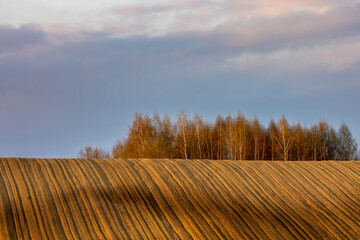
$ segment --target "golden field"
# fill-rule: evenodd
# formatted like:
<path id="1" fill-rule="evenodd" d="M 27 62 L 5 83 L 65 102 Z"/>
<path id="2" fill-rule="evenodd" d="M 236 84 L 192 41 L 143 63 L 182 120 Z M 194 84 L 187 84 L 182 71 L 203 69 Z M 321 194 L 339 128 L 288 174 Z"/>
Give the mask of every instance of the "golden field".
<path id="1" fill-rule="evenodd" d="M 351 161 L 343 162 L 328 161 L 324 162 L 236 161 L 180 160 L 154 159 L 107 159 L 95 160 L 73 159 L 33 159 L 1 158 L 0 163 L 0 239 L 360 239 L 360 162 Z"/>

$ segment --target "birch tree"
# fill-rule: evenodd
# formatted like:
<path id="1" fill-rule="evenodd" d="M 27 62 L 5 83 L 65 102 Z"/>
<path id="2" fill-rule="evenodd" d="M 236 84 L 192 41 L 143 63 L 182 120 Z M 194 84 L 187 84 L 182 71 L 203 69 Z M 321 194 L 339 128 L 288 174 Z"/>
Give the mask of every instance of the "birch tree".
<path id="1" fill-rule="evenodd" d="M 274 139 L 277 144 L 277 145 L 279 152 L 278 152 L 284 161 L 289 161 L 290 159 L 290 154 L 292 146 L 294 142 L 294 139 L 293 132 L 288 123 L 288 122 L 284 116 L 282 116 L 278 122 L 277 125 L 277 131 L 275 135 L 274 134 Z"/>
<path id="2" fill-rule="evenodd" d="M 176 137 L 178 152 L 179 150 L 184 159 L 188 159 L 188 137 L 189 133 L 188 132 L 189 122 L 187 116 L 183 110 L 178 114 L 177 121 L 177 125 L 176 123 L 177 129 L 177 133 Z"/>

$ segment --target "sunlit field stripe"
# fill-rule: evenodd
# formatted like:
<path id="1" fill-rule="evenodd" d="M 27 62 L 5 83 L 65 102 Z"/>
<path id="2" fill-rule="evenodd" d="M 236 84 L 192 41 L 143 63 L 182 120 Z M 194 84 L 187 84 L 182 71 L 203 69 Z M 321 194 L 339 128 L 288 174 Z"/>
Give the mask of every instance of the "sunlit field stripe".
<path id="1" fill-rule="evenodd" d="M 96 195 L 95 199 L 99 199 L 104 198 L 97 190 L 102 189 L 102 185 L 99 184 L 95 181 L 97 180 L 95 176 L 91 176 L 88 180 L 91 184 L 88 186 L 96 186 L 94 187 L 88 187 L 81 184 L 80 179 L 86 179 L 86 174 L 92 174 L 87 165 L 83 166 L 83 161 L 80 166 L 76 172 L 72 170 L 77 168 L 64 166 L 62 172 L 67 179 L 74 179 L 73 183 L 76 187 L 72 193 L 77 199 L 77 204 L 84 203 L 81 206 L 82 211 L 88 220 L 85 226 L 87 230 L 89 228 L 94 229 L 95 233 L 100 234 L 97 236 L 104 238 L 110 238 L 115 236 L 117 234 L 111 234 L 112 231 L 107 230 L 105 227 L 110 225 L 109 219 L 112 215 L 110 210 L 101 204 L 97 204 L 97 201 L 89 201 L 88 196 Z M 98 216 L 103 212 L 109 212 L 104 217 L 99 219 Z M 86 166 L 87 171 L 83 171 Z M 72 163 L 74 161 L 68 161 Z"/>
<path id="2" fill-rule="evenodd" d="M 222 216 L 223 220 L 227 220 L 226 227 L 230 226 L 231 229 L 237 231 L 237 233 L 244 238 L 251 239 L 257 238 L 256 235 L 261 233 L 255 232 L 252 228 L 248 228 L 251 224 L 254 228 L 258 225 L 258 221 L 253 221 L 250 223 L 247 221 L 253 219 L 250 212 L 247 208 L 242 206 L 241 203 L 232 201 L 239 196 L 234 197 L 237 191 L 233 189 L 235 186 L 227 182 L 226 179 L 229 175 L 224 179 L 221 174 L 217 173 L 221 170 L 216 167 L 226 167 L 225 165 L 218 166 L 215 161 L 210 163 L 210 167 L 204 164 L 201 168 L 202 161 L 193 161 L 191 165 L 193 168 L 197 169 L 196 174 L 202 174 L 205 168 L 208 176 L 202 176 L 207 181 L 203 181 L 207 184 L 204 186 L 208 187 L 209 183 L 217 193 L 212 195 L 218 197 L 212 204 L 215 206 L 219 204 L 223 210 L 218 212 L 222 214 L 226 213 L 228 215 L 226 219 Z M 232 224 L 230 224 L 236 222 L 237 228 L 231 228 Z"/>
<path id="3" fill-rule="evenodd" d="M 31 209 L 29 206 L 29 210 L 34 210 L 33 211 L 29 219 L 29 227 L 30 229 L 34 228 L 38 228 L 41 232 L 32 232 L 30 231 L 31 234 L 36 234 L 31 236 L 31 237 L 35 239 L 37 238 L 41 239 L 46 238 L 44 239 L 49 238 L 49 237 L 44 227 L 44 219 L 42 215 L 42 212 L 37 200 L 36 190 L 34 190 L 34 185 L 29 183 L 34 182 L 36 183 L 35 179 L 31 178 L 32 176 L 31 172 L 35 171 L 32 169 L 30 164 L 26 163 L 22 165 L 18 164 L 19 169 L 22 176 L 24 180 L 24 184 L 26 188 L 26 192 L 27 192 L 29 196 L 28 199 L 31 205 Z M 30 172 L 29 169 L 31 169 L 32 170 Z"/>
<path id="4" fill-rule="evenodd" d="M 328 209 L 323 205 L 326 203 L 327 199 L 322 195 L 317 194 L 321 187 L 321 186 L 314 187 L 313 184 L 317 182 L 316 179 L 313 183 L 314 178 L 309 178 L 307 170 L 301 167 L 303 166 L 296 163 L 294 168 L 285 167 L 280 164 L 276 165 L 279 171 L 283 172 L 283 176 L 289 176 L 291 179 L 290 175 L 295 175 L 297 176 L 292 178 L 292 182 L 294 185 L 293 189 L 303 189 L 305 197 L 306 203 L 300 210 L 305 211 L 309 214 L 306 219 L 308 220 L 320 218 L 324 221 L 318 223 L 317 226 L 316 232 L 320 234 L 318 237 L 322 236 L 319 232 L 327 233 L 329 234 L 333 228 L 337 228 L 333 221 L 329 221 L 329 217 L 327 211 L 324 211 Z M 308 187 L 304 189 L 303 185 Z M 295 206 L 299 206 L 299 204 L 295 204 Z M 290 191 L 287 195 L 291 194 Z M 312 164 L 315 166 L 316 163 Z"/>
<path id="5" fill-rule="evenodd" d="M 323 219 L 327 221 L 327 230 L 333 234 L 334 234 L 334 237 L 342 239 L 348 234 L 347 231 L 348 228 L 344 228 L 342 232 L 340 229 L 342 225 L 347 225 L 347 223 L 341 219 L 339 219 L 335 216 L 340 213 L 346 217 L 348 217 L 338 208 L 341 207 L 341 202 L 337 203 L 336 195 L 329 186 L 331 187 L 331 183 L 327 181 L 326 174 L 313 167 L 309 169 L 307 165 L 303 165 L 301 169 L 306 171 L 302 174 L 312 177 L 310 178 L 315 180 L 313 182 L 315 189 L 320 193 L 315 196 L 321 196 L 318 201 L 319 203 L 319 209 L 323 215 Z M 322 181 L 318 181 L 321 177 Z"/>
<path id="6" fill-rule="evenodd" d="M 179 173 L 179 180 L 186 179 L 188 186 L 193 188 L 189 190 L 192 194 L 190 201 L 198 208 L 201 209 L 201 214 L 204 215 L 205 221 L 210 219 L 212 221 L 207 221 L 207 226 L 210 227 L 211 231 L 204 230 L 207 234 L 211 234 L 214 232 L 219 238 L 223 238 L 227 239 L 231 238 L 231 231 L 227 231 L 226 226 L 226 222 L 221 221 L 220 212 L 217 206 L 214 202 L 218 203 L 222 201 L 214 190 L 212 183 L 208 181 L 209 184 L 205 185 L 204 186 L 203 181 L 206 177 L 207 169 L 203 167 L 203 171 L 199 172 L 192 171 L 187 168 L 187 164 L 174 164 L 171 166 L 163 165 L 166 167 L 170 174 L 175 171 L 180 170 L 180 166 L 183 170 L 181 176 Z M 196 163 L 196 161 L 193 161 L 188 163 Z M 193 164 L 189 165 L 193 168 Z"/>
<path id="7" fill-rule="evenodd" d="M 208 215 L 211 213 L 211 209 L 204 210 L 203 205 L 204 207 L 208 204 L 202 203 L 205 200 L 196 194 L 201 190 L 195 178 L 189 174 L 182 164 L 173 164 L 167 168 L 165 166 L 166 174 L 163 176 L 169 176 L 169 179 L 173 179 L 173 180 L 177 189 L 181 186 L 186 186 L 180 194 L 180 195 L 183 200 L 183 206 L 190 206 L 190 211 L 195 213 L 193 217 L 190 221 L 192 221 L 194 226 L 200 229 L 200 234 L 203 235 L 209 234 L 211 236 L 216 236 L 217 238 L 224 237 L 222 233 L 217 231 L 216 226 L 210 221 L 205 220 L 210 219 L 213 221 L 216 221 L 216 217 L 211 219 Z M 199 225 L 199 221 L 204 224 Z M 195 186 L 197 191 L 194 191 Z M 187 211 L 185 207 L 184 211 Z M 166 181 L 166 178 L 163 179 Z"/>
<path id="8" fill-rule="evenodd" d="M 347 231 L 351 228 L 341 218 L 337 218 L 337 214 L 339 207 L 341 207 L 343 200 L 337 203 L 336 196 L 331 196 L 331 190 L 327 187 L 335 187 L 326 181 L 326 174 L 318 170 L 320 163 L 315 162 L 311 165 L 304 163 L 297 163 L 293 164 L 293 168 L 290 168 L 286 165 L 279 163 L 277 166 L 279 170 L 285 173 L 284 175 L 290 177 L 291 173 L 296 176 L 294 181 L 298 183 L 296 188 L 305 188 L 302 186 L 307 186 L 308 193 L 304 196 L 308 198 L 308 204 L 311 206 L 308 212 L 315 213 L 312 214 L 315 219 L 320 217 L 323 220 L 316 224 L 322 226 L 317 231 L 325 231 L 333 238 L 339 238 L 344 239 Z M 340 212 L 340 216 L 345 219 L 349 218 L 342 212 Z M 339 180 L 336 185 L 342 185 Z M 338 220 L 342 221 L 340 224 Z M 332 164 L 329 161 L 328 164 Z"/>
<path id="9" fill-rule="evenodd" d="M 292 169 L 282 169 L 279 165 L 269 164 L 268 166 L 278 172 L 266 175 L 270 178 L 275 182 L 279 177 L 282 181 L 282 183 L 275 185 L 269 187 L 277 192 L 275 194 L 288 201 L 293 207 L 293 213 L 297 215 L 301 214 L 302 219 L 307 222 L 305 223 L 302 228 L 305 232 L 311 231 L 311 232 L 316 234 L 315 238 L 321 238 L 321 232 L 326 232 L 327 226 L 322 224 L 322 222 L 317 222 L 316 216 L 320 214 L 323 219 L 323 213 L 319 211 L 317 206 L 316 199 L 310 187 L 305 187 L 309 182 L 305 179 L 303 175 L 298 173 Z M 286 189 L 286 186 L 291 186 L 291 189 Z"/>
<path id="10" fill-rule="evenodd" d="M 344 176 L 347 176 L 338 171 L 336 167 L 334 169 L 333 164 L 329 164 L 325 166 L 323 164 L 319 164 L 318 169 L 325 173 L 323 176 L 324 181 L 324 185 L 323 189 L 326 189 L 328 194 L 331 198 L 335 200 L 334 207 L 346 213 L 346 217 L 352 218 L 351 217 L 359 213 L 354 211 L 360 207 L 360 202 L 354 201 L 353 202 L 354 196 L 349 190 L 352 190 L 352 186 L 347 183 L 349 179 Z M 345 201 L 351 203 L 344 208 L 340 203 Z M 357 205 L 354 209 L 352 205 Z M 337 184 L 341 181 L 341 185 Z M 347 213 L 347 209 L 349 210 Z"/>
<path id="11" fill-rule="evenodd" d="M 357 239 L 360 235 L 360 162 L 305 162 L 229 161 L 148 159 L 109 159 L 95 160 L 73 159 L 27 159 L 8 158 L 0 160 L 0 239 Z"/>
<path id="12" fill-rule="evenodd" d="M 137 224 L 132 226 L 137 230 L 138 226 L 147 230 L 145 231 L 138 231 L 139 237 L 144 238 L 165 238 L 166 234 L 163 222 L 159 220 L 161 213 L 158 206 L 157 202 L 153 198 L 148 188 L 144 189 L 143 187 L 147 185 L 139 175 L 138 177 L 138 170 L 134 167 L 134 163 L 126 165 L 128 169 L 122 176 L 118 175 L 118 177 L 123 177 L 125 181 L 125 185 L 121 186 L 130 186 L 126 190 L 127 194 L 129 197 L 126 203 L 131 207 L 132 211 L 131 217 L 133 218 L 135 213 L 138 215 Z M 157 226 L 157 231 L 153 231 Z M 159 212 L 159 215 L 155 214 Z"/>
<path id="13" fill-rule="evenodd" d="M 297 214 L 297 212 L 288 212 L 288 210 L 292 210 L 291 207 L 296 199 L 292 198 L 296 195 L 289 194 L 288 189 L 280 187 L 285 184 L 278 184 L 276 180 L 279 180 L 279 173 L 270 171 L 262 172 L 261 169 L 257 169 L 257 164 L 248 167 L 247 171 L 250 177 L 250 183 L 254 186 L 252 187 L 258 186 L 259 192 L 263 193 L 263 198 L 259 201 L 263 200 L 266 204 L 266 206 L 272 207 L 272 210 L 277 219 L 285 218 L 285 223 L 287 222 L 289 226 L 282 225 L 286 228 L 293 237 L 300 238 L 309 238 L 307 230 L 312 227 L 308 225 L 301 215 Z M 275 179 L 270 179 L 274 175 L 278 177 Z M 287 198 L 284 197 L 286 193 Z M 269 218 L 268 221 L 272 221 Z"/>
<path id="14" fill-rule="evenodd" d="M 167 200 L 168 206 L 173 210 L 183 227 L 182 232 L 186 231 L 189 238 L 195 238 L 195 239 L 199 237 L 199 231 L 203 231 L 197 227 L 198 222 L 194 223 L 191 218 L 194 211 L 193 205 L 189 203 L 183 191 L 188 187 L 185 184 L 180 187 L 177 185 L 176 181 L 170 181 L 171 177 L 175 177 L 169 175 L 164 172 L 165 170 L 161 168 L 156 168 L 159 166 L 152 166 L 157 163 L 150 162 L 152 161 L 147 159 L 143 161 L 147 161 L 146 168 L 144 168 L 141 163 L 139 166 L 142 171 L 142 173 L 146 175 L 148 180 L 153 181 L 153 185 L 152 188 L 159 190 L 159 194 L 163 196 L 163 199 Z M 156 198 L 156 194 L 152 195 Z"/>
<path id="15" fill-rule="evenodd" d="M 275 227 L 278 229 L 282 229 L 281 232 L 286 233 L 285 238 L 296 237 L 298 238 L 300 234 L 299 233 L 298 224 L 296 220 L 290 215 L 288 215 L 286 210 L 284 210 L 284 206 L 281 197 L 279 201 L 275 195 L 274 201 L 269 200 L 268 193 L 258 183 L 253 174 L 249 174 L 252 172 L 252 167 L 249 162 L 244 166 L 236 170 L 238 166 L 233 164 L 234 163 L 229 162 L 229 165 L 233 167 L 228 170 L 234 174 L 235 178 L 240 179 L 244 179 L 244 186 L 246 186 L 248 192 L 252 194 L 245 195 L 250 197 L 252 205 L 251 209 L 256 208 L 261 209 L 265 217 L 270 217 L 269 220 L 275 221 L 277 226 Z M 242 176 L 237 174 L 242 171 Z"/>

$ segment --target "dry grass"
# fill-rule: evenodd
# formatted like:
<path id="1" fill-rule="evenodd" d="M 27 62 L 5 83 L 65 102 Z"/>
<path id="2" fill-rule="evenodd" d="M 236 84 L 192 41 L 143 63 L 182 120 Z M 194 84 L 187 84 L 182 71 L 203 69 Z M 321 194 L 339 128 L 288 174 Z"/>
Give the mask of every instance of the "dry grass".
<path id="1" fill-rule="evenodd" d="M 360 233 L 360 162 L 263 162 L 184 160 L 115 159 L 101 160 L 57 159 L 22 159 L 6 158 L 0 160 L 0 239 L 359 239 Z"/>

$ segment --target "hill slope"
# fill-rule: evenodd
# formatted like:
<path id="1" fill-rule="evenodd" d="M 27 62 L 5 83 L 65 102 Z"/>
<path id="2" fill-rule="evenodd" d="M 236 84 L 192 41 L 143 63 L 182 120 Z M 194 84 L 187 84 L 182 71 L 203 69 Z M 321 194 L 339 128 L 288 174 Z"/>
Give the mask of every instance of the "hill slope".
<path id="1" fill-rule="evenodd" d="M 318 239 L 357 239 L 360 235 L 360 162 L 264 162 L 181 160 L 118 159 L 96 160 L 64 159 L 22 159 L 6 158 L 0 160 L 0 239 L 192 239 L 291 239 L 295 238 Z"/>

